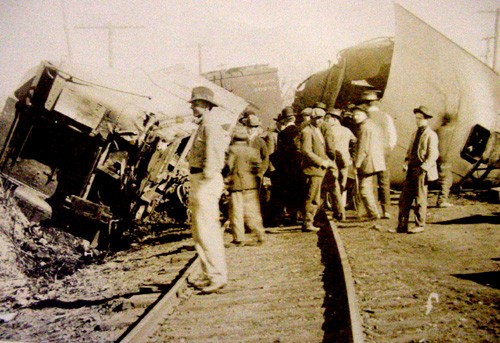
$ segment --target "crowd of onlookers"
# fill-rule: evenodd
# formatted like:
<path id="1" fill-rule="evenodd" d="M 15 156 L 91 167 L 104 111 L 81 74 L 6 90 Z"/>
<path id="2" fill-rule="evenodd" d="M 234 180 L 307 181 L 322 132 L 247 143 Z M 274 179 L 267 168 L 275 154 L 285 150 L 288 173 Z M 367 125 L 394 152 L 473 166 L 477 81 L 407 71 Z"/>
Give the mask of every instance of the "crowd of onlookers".
<path id="1" fill-rule="evenodd" d="M 359 219 L 367 221 L 390 219 L 390 181 L 388 159 L 397 142 L 397 135 L 393 118 L 379 108 L 378 91 L 366 91 L 358 101 L 344 109 L 330 108 L 320 102 L 296 112 L 292 106 L 285 107 L 275 119 L 276 125 L 272 130 L 264 130 L 257 114 L 249 110 L 243 112 L 233 131 L 228 151 L 222 148 L 223 130 L 210 116 L 211 109 L 217 105 L 210 90 L 204 87 L 194 88 L 191 101 L 194 116 L 200 125 L 194 137 L 194 143 L 187 157 L 191 174 L 190 206 L 192 213 L 192 225 L 196 248 L 202 260 L 202 268 L 209 285 L 199 287 L 208 294 L 224 287 L 227 281 L 227 273 L 224 256 L 224 245 L 220 228 L 218 202 L 224 187 L 229 191 L 229 220 L 235 246 L 261 244 L 265 241 L 264 227 L 300 224 L 304 232 L 319 232 L 315 219 L 321 206 L 330 211 L 337 221 L 346 221 L 346 204 L 351 204 L 357 211 Z M 424 231 L 427 206 L 427 186 L 429 182 L 438 179 L 438 135 L 430 129 L 428 121 L 434 114 L 424 106 L 419 106 L 414 112 L 417 129 L 410 141 L 404 167 L 407 173 L 399 200 L 398 226 L 388 231 L 398 233 L 416 233 Z M 447 201 L 450 179 L 449 159 L 442 155 L 442 192 L 439 197 L 438 207 L 452 206 Z M 415 202 L 415 226 L 410 228 L 408 218 Z M 246 228 L 255 234 L 256 240 L 245 239 Z"/>
<path id="2" fill-rule="evenodd" d="M 243 113 L 234 132 L 228 162 L 228 180 L 231 193 L 230 219 L 234 235 L 234 242 L 238 244 L 244 235 L 240 235 L 245 211 L 240 201 L 234 199 L 244 193 L 253 193 L 251 217 L 257 216 L 259 204 L 262 210 L 263 222 L 266 227 L 302 224 L 303 231 L 318 231 L 313 221 L 318 209 L 322 205 L 332 212 L 334 218 L 341 221 L 346 220 L 346 206 L 350 203 L 361 212 L 364 207 L 367 213 L 366 219 L 389 218 L 390 188 L 386 161 L 397 140 L 395 126 L 391 117 L 379 109 L 377 92 L 371 91 L 364 94 L 358 103 L 346 109 L 330 108 L 319 102 L 296 113 L 293 107 L 286 106 L 275 119 L 276 125 L 272 130 L 264 130 L 256 113 L 247 110 Z M 245 155 L 251 155 L 255 148 L 260 161 L 255 161 L 244 171 L 241 166 L 235 168 L 233 160 L 242 160 Z M 255 179 L 250 186 L 240 187 L 242 176 L 246 179 Z M 377 198 L 373 195 L 376 183 L 380 192 Z M 250 149 L 233 149 L 244 145 Z M 378 197 L 380 206 L 375 202 Z"/>

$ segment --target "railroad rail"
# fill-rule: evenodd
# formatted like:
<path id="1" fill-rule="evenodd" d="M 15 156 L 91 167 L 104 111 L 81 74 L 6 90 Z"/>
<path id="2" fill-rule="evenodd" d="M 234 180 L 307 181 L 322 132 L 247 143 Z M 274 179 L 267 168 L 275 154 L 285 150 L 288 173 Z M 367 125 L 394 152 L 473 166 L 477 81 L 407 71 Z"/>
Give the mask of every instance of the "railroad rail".
<path id="1" fill-rule="evenodd" d="M 235 247 L 227 249 L 230 278 L 228 286 L 218 294 L 202 295 L 187 286 L 187 278 L 200 272 L 199 261 L 192 258 L 169 290 L 165 290 L 158 300 L 147 309 L 143 315 L 118 338 L 117 342 L 235 342 L 285 341 L 290 342 L 363 342 L 363 336 L 357 303 L 345 251 L 334 223 L 325 214 L 318 234 L 302 232 L 299 227 L 283 227 L 268 230 L 268 241 L 262 246 Z"/>

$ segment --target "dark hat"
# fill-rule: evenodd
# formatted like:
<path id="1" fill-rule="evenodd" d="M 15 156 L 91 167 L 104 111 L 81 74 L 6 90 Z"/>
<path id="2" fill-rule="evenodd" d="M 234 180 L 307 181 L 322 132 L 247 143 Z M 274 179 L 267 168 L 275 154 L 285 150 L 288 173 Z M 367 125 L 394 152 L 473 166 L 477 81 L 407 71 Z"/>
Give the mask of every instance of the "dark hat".
<path id="1" fill-rule="evenodd" d="M 375 101 L 379 100 L 378 94 L 376 94 L 380 92 L 379 90 L 366 90 L 368 91 L 364 91 L 362 95 L 361 100 L 366 101 Z"/>
<path id="2" fill-rule="evenodd" d="M 247 118 L 246 125 L 249 127 L 257 127 L 261 125 L 261 124 L 260 120 L 258 116 L 254 114 L 250 114 Z"/>
<path id="3" fill-rule="evenodd" d="M 294 107 L 288 106 L 286 106 L 281 112 L 278 116 L 278 117 L 273 120 L 278 121 L 279 121 L 285 118 L 296 116 L 295 115 L 293 108 Z"/>
<path id="4" fill-rule="evenodd" d="M 418 106 L 420 107 L 416 108 L 413 110 L 414 114 L 420 113 L 423 114 L 424 118 L 432 118 L 433 116 L 433 115 L 427 107 L 423 106 Z"/>
<path id="5" fill-rule="evenodd" d="M 192 93 L 191 100 L 188 101 L 191 103 L 197 100 L 202 100 L 207 102 L 213 105 L 214 106 L 219 106 L 214 100 L 214 94 L 212 90 L 208 88 L 203 86 L 199 86 L 192 89 Z"/>
<path id="6" fill-rule="evenodd" d="M 325 111 L 323 109 L 319 108 L 315 108 L 312 110 L 311 117 L 312 118 L 317 118 L 324 117 L 325 115 Z"/>
<path id="7" fill-rule="evenodd" d="M 327 110 L 326 114 L 336 117 L 338 117 L 340 120 L 342 117 L 342 111 L 340 109 L 334 108 L 332 107 Z"/>
<path id="8" fill-rule="evenodd" d="M 318 108 L 322 109 L 326 111 L 327 107 L 327 105 L 322 102 L 316 102 L 313 107 L 314 108 Z"/>

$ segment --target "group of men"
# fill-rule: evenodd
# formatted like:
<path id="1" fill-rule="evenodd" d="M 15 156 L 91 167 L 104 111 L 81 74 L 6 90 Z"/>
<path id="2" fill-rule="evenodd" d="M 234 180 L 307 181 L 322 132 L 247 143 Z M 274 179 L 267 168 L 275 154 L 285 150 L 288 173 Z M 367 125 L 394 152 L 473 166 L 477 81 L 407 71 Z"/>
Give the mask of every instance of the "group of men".
<path id="1" fill-rule="evenodd" d="M 390 177 L 387 166 L 391 151 L 396 145 L 397 138 L 393 118 L 380 110 L 377 92 L 366 92 L 357 104 L 348 110 L 354 122 L 353 132 L 341 123 L 347 114 L 336 108 L 328 108 L 322 103 L 303 109 L 297 116 L 292 107 L 285 107 L 276 119 L 276 129 L 267 133 L 260 128 L 260 119 L 252 112 L 245 112 L 232 134 L 232 141 L 228 151 L 224 145 L 224 130 L 211 115 L 212 108 L 218 106 L 210 89 L 205 87 L 195 87 L 192 92 L 191 105 L 195 119 L 200 124 L 187 157 L 191 174 L 190 207 L 192 214 L 192 230 L 196 248 L 200 257 L 204 278 L 194 284 L 205 293 L 216 292 L 227 284 L 227 271 L 219 210 L 219 200 L 223 190 L 225 177 L 230 193 L 230 219 L 234 244 L 245 244 L 245 225 L 254 232 L 260 245 L 265 239 L 260 203 L 265 203 L 265 226 L 277 226 L 287 220 L 291 223 L 302 221 L 302 231 L 316 232 L 315 217 L 321 205 L 331 206 L 337 220 L 345 220 L 348 174 L 353 171 L 360 200 L 357 205 L 366 209 L 365 221 L 390 218 Z M 437 179 L 438 135 L 428 127 L 428 119 L 433 116 L 425 106 L 419 106 L 414 112 L 418 129 L 408 150 L 406 161 L 407 175 L 399 201 L 398 227 L 390 232 L 415 233 L 424 231 L 427 203 L 427 183 Z M 416 226 L 409 229 L 408 220 L 414 200 L 416 202 L 415 217 Z M 444 196 L 440 203 L 444 207 L 449 205 Z M 270 196 L 266 192 L 271 184 Z"/>

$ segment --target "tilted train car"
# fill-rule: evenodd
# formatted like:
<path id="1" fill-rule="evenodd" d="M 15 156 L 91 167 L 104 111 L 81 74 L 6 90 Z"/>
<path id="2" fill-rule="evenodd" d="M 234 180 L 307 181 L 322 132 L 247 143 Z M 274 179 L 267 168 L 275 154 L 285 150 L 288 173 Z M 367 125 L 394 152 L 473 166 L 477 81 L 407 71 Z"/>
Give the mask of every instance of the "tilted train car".
<path id="1" fill-rule="evenodd" d="M 489 67 L 396 3 L 396 34 L 394 38 L 381 38 L 363 43 L 340 52 L 337 64 L 327 70 L 314 74 L 301 84 L 297 90 L 294 105 L 297 111 L 320 100 L 330 106 L 345 109 L 349 103 L 355 103 L 365 89 L 376 89 L 381 91 L 380 108 L 393 117 L 398 133 L 398 141 L 389 162 L 392 184 L 396 186 L 401 184 L 405 176 L 402 167 L 411 135 L 416 129 L 413 109 L 421 105 L 428 107 L 435 115 L 430 124 L 433 129 L 439 128 L 445 113 L 457 118 L 452 143 L 449 148 L 455 185 L 460 187 L 468 183 L 476 188 L 481 180 L 486 187 L 500 183 L 500 119 L 500 84 L 499 75 Z"/>
<path id="2" fill-rule="evenodd" d="M 5 184 L 10 185 L 14 194 L 34 221 L 46 219 L 92 241 L 95 246 L 107 247 L 134 220 L 143 218 L 169 190 L 186 171 L 184 156 L 190 145 L 190 138 L 196 126 L 192 122 L 189 100 L 192 87 L 204 85 L 213 89 L 220 106 L 218 116 L 226 127 L 233 125 L 247 104 L 244 100 L 198 76 L 178 67 L 168 68 L 148 75 L 143 72 L 129 74 L 111 70 L 99 70 L 93 67 L 70 64 L 55 65 L 45 61 L 31 71 L 7 103 L 1 121 L 7 124 L 0 157 L 0 171 Z"/>

